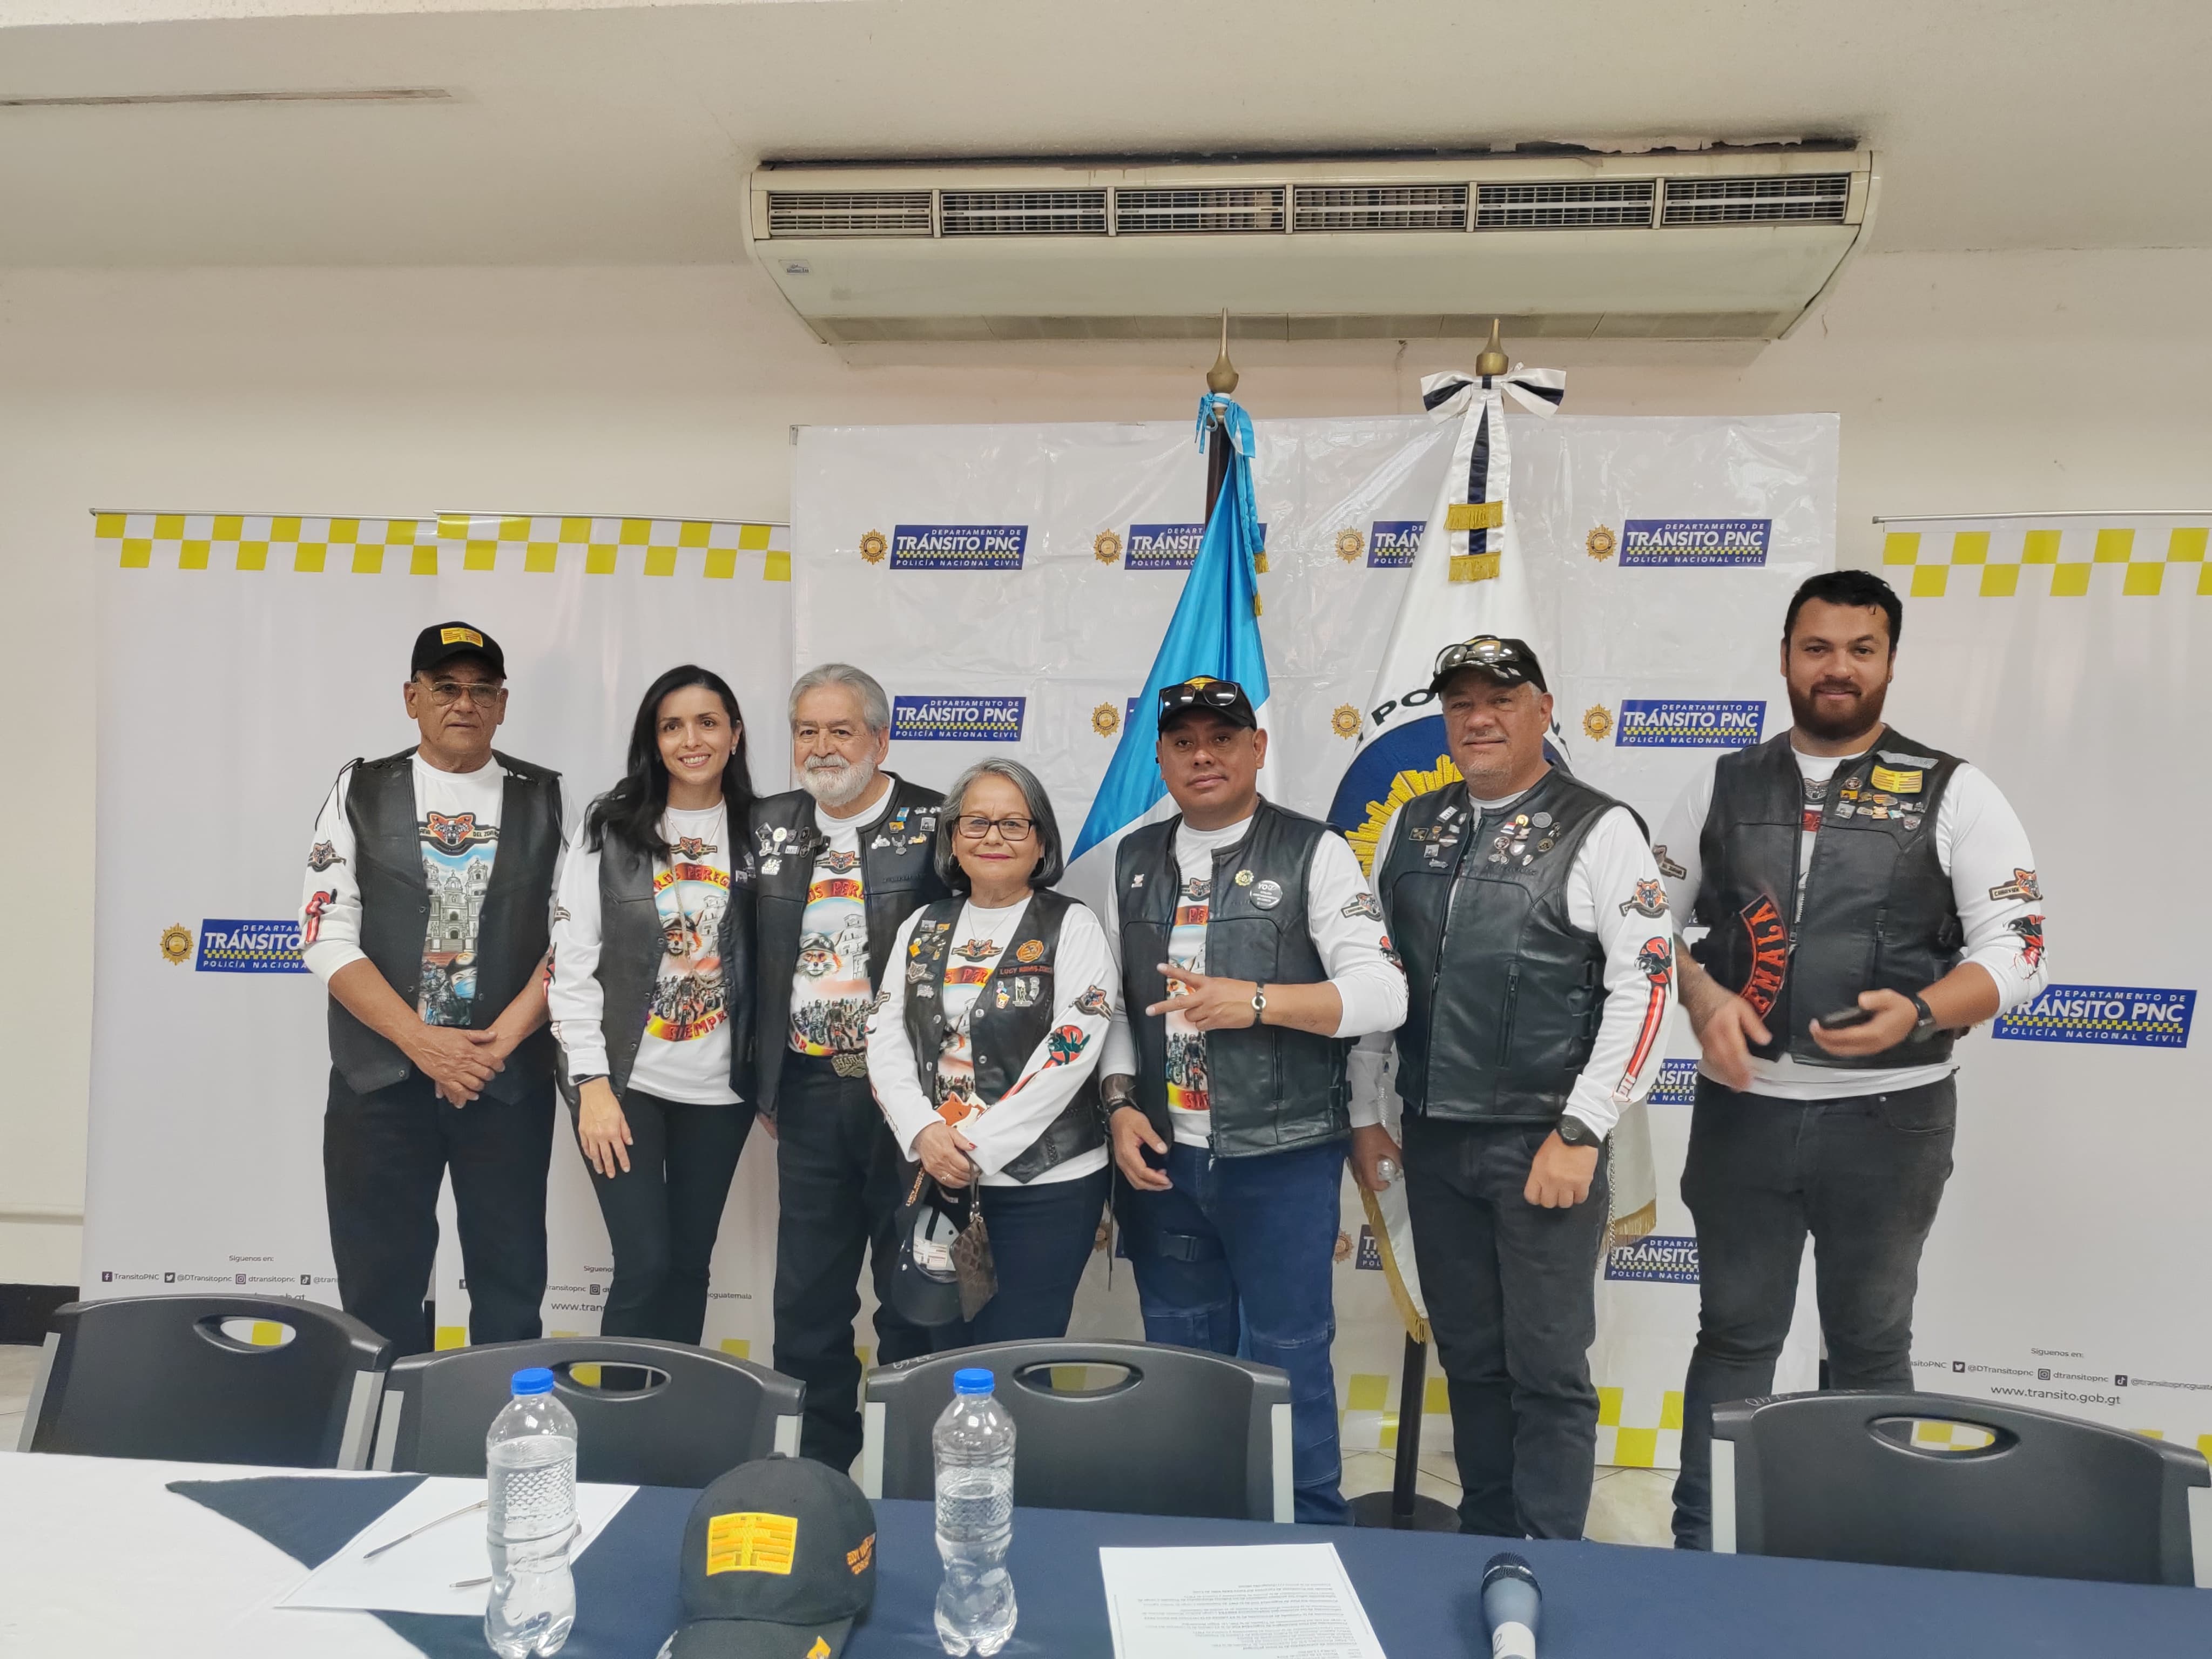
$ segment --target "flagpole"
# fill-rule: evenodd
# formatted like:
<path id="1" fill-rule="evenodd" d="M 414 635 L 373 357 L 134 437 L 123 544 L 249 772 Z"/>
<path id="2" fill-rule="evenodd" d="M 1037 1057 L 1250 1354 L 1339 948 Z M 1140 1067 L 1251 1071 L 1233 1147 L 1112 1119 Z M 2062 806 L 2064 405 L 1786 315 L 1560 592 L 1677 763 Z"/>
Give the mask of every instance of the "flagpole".
<path id="1" fill-rule="evenodd" d="M 1207 468 L 1204 518 L 1209 522 L 1228 470 L 1228 448 L 1225 433 L 1222 431 L 1222 417 L 1218 409 L 1210 418 L 1206 453 Z M 1219 351 L 1216 361 L 1205 376 L 1209 392 L 1224 396 L 1233 394 L 1241 377 L 1231 361 L 1228 351 L 1229 311 L 1225 307 L 1221 313 Z"/>

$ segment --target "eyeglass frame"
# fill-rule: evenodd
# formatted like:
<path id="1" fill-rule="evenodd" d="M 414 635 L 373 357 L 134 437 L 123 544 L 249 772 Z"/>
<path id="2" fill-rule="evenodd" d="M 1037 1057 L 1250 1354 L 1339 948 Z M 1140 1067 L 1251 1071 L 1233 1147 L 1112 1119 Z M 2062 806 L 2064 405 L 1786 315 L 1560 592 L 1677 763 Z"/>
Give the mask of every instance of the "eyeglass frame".
<path id="1" fill-rule="evenodd" d="M 465 701 L 473 706 L 493 707 L 507 690 L 503 680 L 468 682 L 429 680 L 418 674 L 415 679 L 435 706 L 448 708 Z"/>
<path id="2" fill-rule="evenodd" d="M 999 832 L 1002 842 L 1010 847 L 1029 845 L 1036 831 L 1036 819 L 1026 817 L 993 818 L 981 813 L 963 813 L 951 816 L 955 833 L 967 841 L 979 844 L 987 839 L 994 829 Z M 970 827 L 978 821 L 983 825 L 980 831 Z M 1010 827 L 1018 823 L 1023 827 L 1018 832 Z"/>

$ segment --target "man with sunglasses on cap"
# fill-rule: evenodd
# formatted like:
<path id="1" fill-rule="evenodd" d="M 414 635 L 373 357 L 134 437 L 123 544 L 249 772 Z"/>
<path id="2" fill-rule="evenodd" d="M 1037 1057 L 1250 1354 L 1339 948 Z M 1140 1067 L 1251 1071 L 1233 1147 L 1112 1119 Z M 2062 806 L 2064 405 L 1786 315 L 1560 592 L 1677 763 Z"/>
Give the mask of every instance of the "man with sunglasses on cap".
<path id="1" fill-rule="evenodd" d="M 1411 1006 L 1395 1040 L 1404 1152 L 1382 1126 L 1383 1038 L 1363 1042 L 1353 1154 L 1362 1182 L 1379 1191 L 1379 1159 L 1401 1156 L 1422 1285 L 1449 1394 L 1463 1530 L 1504 1536 L 1581 1537 L 1592 1486 L 1598 1404 L 1587 1357 L 1595 1330 L 1594 1277 L 1608 1218 L 1604 1142 L 1623 1108 L 1647 1093 L 1658 1069 L 1673 991 L 1672 931 L 1656 860 L 1632 810 L 1553 766 L 1545 750 L 1553 707 L 1540 663 L 1524 641 L 1483 635 L 1441 653 L 1431 685 L 1462 780 L 1413 799 L 1387 821 L 1375 849 L 1373 892 L 1406 965 Z"/>
<path id="2" fill-rule="evenodd" d="M 1150 1340 L 1234 1354 L 1245 1331 L 1253 1358 L 1287 1371 L 1292 1393 L 1294 1510 L 1300 1522 L 1344 1523 L 1333 1370 L 1333 1272 L 1349 1116 L 1346 1065 L 1352 1038 L 1395 1028 L 1406 1012 L 1406 984 L 1349 846 L 1325 824 L 1267 803 L 1257 792 L 1268 742 L 1246 693 L 1236 683 L 1199 678 L 1161 691 L 1157 757 L 1178 816 L 1133 830 L 1121 843 L 1105 917 L 1124 987 L 1100 1066 L 1115 1164 L 1127 1183 L 1120 1213 Z"/>
<path id="3" fill-rule="evenodd" d="M 545 963 L 563 816 L 559 775 L 494 750 L 491 741 L 508 708 L 503 651 L 482 629 L 459 621 L 425 628 L 416 640 L 403 701 L 419 732 L 417 744 L 380 760 L 349 762 L 322 807 L 307 862 L 301 918 L 305 964 L 327 985 L 331 1068 L 323 1142 L 326 1200 L 342 1306 L 393 1342 L 396 1358 L 431 1347 L 424 1307 L 437 1248 L 437 1194 L 450 1171 L 471 1304 L 470 1340 L 478 1344 L 537 1338 L 546 1278 L 545 1191 L 554 1127 L 553 1044 L 545 1029 Z"/>

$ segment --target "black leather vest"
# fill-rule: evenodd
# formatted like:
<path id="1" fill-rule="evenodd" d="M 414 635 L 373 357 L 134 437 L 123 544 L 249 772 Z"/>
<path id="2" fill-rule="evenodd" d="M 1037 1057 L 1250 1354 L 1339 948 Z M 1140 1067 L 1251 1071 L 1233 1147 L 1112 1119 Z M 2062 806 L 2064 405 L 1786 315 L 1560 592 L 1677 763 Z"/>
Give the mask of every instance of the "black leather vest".
<path id="1" fill-rule="evenodd" d="M 562 836 L 559 775 L 493 751 L 505 774 L 496 853 L 478 920 L 471 1028 L 488 1029 L 539 969 L 549 945 L 552 886 Z M 345 809 L 356 843 L 356 876 L 362 899 L 361 948 L 395 994 L 412 1008 L 419 1000 L 423 948 L 431 916 L 410 750 L 380 760 L 353 763 Z M 329 1036 L 333 1063 L 350 1089 L 364 1094 L 419 1074 L 396 1046 L 361 1023 L 333 997 L 329 1002 Z M 552 1074 L 555 1043 L 543 1024 L 515 1049 L 483 1091 L 501 1102 L 515 1103 Z"/>
<path id="2" fill-rule="evenodd" d="M 1868 1057 L 1838 1057 L 1818 1047 L 1808 1028 L 1821 1015 L 1854 1006 L 1861 992 L 1879 988 L 1916 994 L 1956 966 L 1964 935 L 1951 884 L 1937 860 L 1936 822 L 1944 791 L 1960 761 L 1887 729 L 1872 750 L 1838 767 L 1829 781 L 1801 908 L 1796 902 L 1804 799 L 1789 732 L 1720 759 L 1700 843 L 1702 877 L 1692 919 L 1710 930 L 1694 953 L 1717 982 L 1750 1001 L 1776 1040 L 1753 1053 L 1836 1068 L 1880 1069 L 1938 1063 L 1949 1058 L 1954 1039 L 1944 1032 Z"/>
<path id="3" fill-rule="evenodd" d="M 1328 826 L 1261 800 L 1244 842 L 1214 855 L 1205 957 L 1207 975 L 1276 983 L 1312 983 L 1329 977 L 1308 926 L 1307 894 L 1311 860 Z M 1213 1154 L 1224 1158 L 1258 1155 L 1322 1142 L 1350 1133 L 1345 1066 L 1351 1042 L 1276 1025 L 1206 1032 Z M 1144 1012 L 1167 994 L 1158 964 L 1167 960 L 1182 878 L 1174 848 L 1182 821 L 1179 816 L 1129 833 L 1117 849 L 1116 879 L 1123 997 L 1139 1058 L 1135 1098 L 1163 1139 L 1170 1137 L 1165 1019 Z"/>
<path id="4" fill-rule="evenodd" d="M 1064 918 L 1076 902 L 1052 890 L 1036 890 L 1017 925 L 1015 934 L 973 1003 L 968 1026 L 974 1065 L 974 1092 L 987 1107 L 995 1105 L 1019 1079 L 1021 1069 L 1051 1031 L 1055 1006 L 1054 962 Z M 905 1029 L 916 1058 L 918 1079 L 926 1097 L 939 1100 L 938 1063 L 947 1034 L 942 994 L 958 920 L 967 900 L 956 897 L 935 902 L 923 910 L 912 935 L 906 969 Z M 1103 1143 L 1095 1066 L 1077 1095 L 1030 1147 L 1003 1166 L 1003 1172 L 1023 1183 Z"/>
<path id="5" fill-rule="evenodd" d="M 757 931 L 754 1102 L 763 1113 L 773 1116 L 788 1041 L 793 982 L 816 854 L 821 843 L 813 797 L 800 789 L 756 801 L 750 814 Z M 933 869 L 933 843 L 943 798 L 939 793 L 894 776 L 888 803 L 860 837 L 870 985 L 878 988 L 896 929 L 915 908 L 950 895 Z"/>
<path id="6" fill-rule="evenodd" d="M 665 951 L 662 923 L 653 886 L 659 863 L 609 832 L 601 851 L 599 878 L 602 945 L 595 973 L 603 990 L 602 1027 L 608 1060 L 610 1085 L 618 1097 L 625 1093 L 641 1042 Z M 731 866 L 731 883 L 719 932 L 724 1003 L 730 1036 L 730 1085 L 742 1100 L 752 1082 L 754 915 L 750 891 L 754 869 L 740 831 L 725 850 Z M 575 1100 L 563 1058 L 561 1082 L 564 1097 Z M 741 809 L 729 815 L 735 824 L 744 823 Z"/>
<path id="7" fill-rule="evenodd" d="M 1603 948 L 1596 935 L 1572 925 L 1565 891 L 1576 854 L 1600 817 L 1620 803 L 1555 767 L 1502 811 L 1479 817 L 1462 781 L 1420 795 L 1401 809 L 1395 838 L 1377 884 L 1389 933 L 1407 968 L 1408 1015 L 1397 1036 L 1399 1092 L 1411 1114 L 1442 1120 L 1551 1122 L 1559 1116 L 1592 1050 L 1606 1001 Z"/>

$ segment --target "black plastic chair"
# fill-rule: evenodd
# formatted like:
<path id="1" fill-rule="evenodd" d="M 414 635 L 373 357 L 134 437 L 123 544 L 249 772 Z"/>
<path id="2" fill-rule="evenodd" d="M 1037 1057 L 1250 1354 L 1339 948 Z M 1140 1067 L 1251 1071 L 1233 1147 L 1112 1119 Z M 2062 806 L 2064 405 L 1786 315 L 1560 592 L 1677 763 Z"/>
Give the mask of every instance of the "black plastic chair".
<path id="1" fill-rule="evenodd" d="M 2188 1586 L 2194 1583 L 2190 1489 L 2212 1486 L 2206 1459 L 2192 1449 L 2054 1413 L 1941 1395 L 1846 1391 L 1747 1400 L 1714 1408 L 1714 1547 L 1753 1554 L 2116 1582 Z M 1920 1424 L 1948 1425 L 1951 1442 L 1964 1427 L 1972 1443 L 1931 1443 Z"/>
<path id="2" fill-rule="evenodd" d="M 485 1474 L 485 1435 L 493 1419 L 511 1397 L 511 1377 L 517 1370 L 544 1366 L 555 1371 L 555 1393 L 578 1419 L 579 1479 L 599 1482 L 701 1488 L 736 1465 L 776 1452 L 797 1455 L 804 1385 L 793 1378 L 723 1353 L 683 1344 L 641 1339 L 577 1337 L 495 1344 L 408 1357 L 387 1373 L 372 1463 L 374 1469 L 477 1478 Z"/>
<path id="3" fill-rule="evenodd" d="M 27 1407 L 18 1449 L 25 1451 L 279 1467 L 355 1469 L 363 1467 L 391 1343 L 368 1326 L 337 1310 L 307 1302 L 260 1296 L 195 1296 L 127 1297 L 64 1304 L 53 1314 L 39 1377 Z"/>
<path id="4" fill-rule="evenodd" d="M 1206 1352 L 1137 1342 L 1062 1340 L 1011 1342 L 950 1352 L 871 1370 L 863 1383 L 862 1488 L 870 1498 L 929 1498 L 934 1491 L 932 1429 L 953 1395 L 953 1373 L 969 1366 L 995 1372 L 997 1394 L 1016 1425 L 1015 1500 L 1018 1505 L 1120 1513 L 1289 1522 L 1291 1518 L 1290 1384 L 1283 1370 Z"/>

